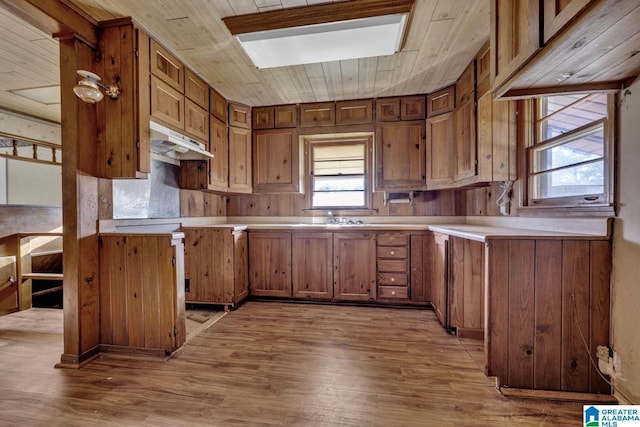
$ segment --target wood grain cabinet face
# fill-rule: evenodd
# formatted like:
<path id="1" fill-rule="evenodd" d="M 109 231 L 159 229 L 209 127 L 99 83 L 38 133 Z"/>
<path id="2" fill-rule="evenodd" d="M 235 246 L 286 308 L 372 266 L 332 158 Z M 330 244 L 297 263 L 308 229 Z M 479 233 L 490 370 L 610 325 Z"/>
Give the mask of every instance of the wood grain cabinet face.
<path id="1" fill-rule="evenodd" d="M 433 256 L 433 250 L 429 243 L 430 243 L 428 234 L 424 233 L 412 233 L 410 236 L 410 295 L 411 302 L 416 303 L 423 304 L 431 301 L 431 283 L 429 275 L 431 274 L 431 260 Z"/>
<path id="2" fill-rule="evenodd" d="M 376 246 L 375 233 L 365 232 L 360 233 L 352 232 L 345 232 L 341 233 L 334 233 L 334 253 L 334 301 L 375 301 L 376 297 Z"/>
<path id="3" fill-rule="evenodd" d="M 452 111 L 455 106 L 455 85 L 451 85 L 428 95 L 427 96 L 427 117 L 432 117 Z"/>
<path id="4" fill-rule="evenodd" d="M 97 154 L 98 159 L 96 176 L 106 178 L 147 178 L 151 169 L 150 148 L 150 85 L 149 64 L 150 36 L 129 22 L 115 25 L 101 24 L 104 58 L 115 58 L 111 61 L 104 61 L 104 81 L 112 82 L 117 81 L 122 90 L 118 101 L 103 103 L 105 124 L 99 131 L 102 142 Z"/>
<path id="5" fill-rule="evenodd" d="M 449 236 L 449 245 L 450 275 L 448 282 L 448 299 L 449 327 L 457 329 L 457 335 L 461 337 L 482 338 L 484 333 L 484 296 L 485 292 L 484 263 L 484 243 L 452 236 Z"/>
<path id="6" fill-rule="evenodd" d="M 181 239 L 172 239 L 170 235 L 122 235 L 102 235 L 100 247 L 100 310 L 101 316 L 100 323 L 101 343 L 108 346 L 129 347 L 138 351 L 143 348 L 150 352 L 164 354 L 173 352 L 183 345 L 186 339 L 184 285 L 184 245 Z"/>
<path id="7" fill-rule="evenodd" d="M 455 108 L 455 139 L 456 153 L 454 167 L 454 179 L 457 181 L 476 176 L 476 125 L 475 106 L 473 101 L 469 101 Z"/>
<path id="8" fill-rule="evenodd" d="M 489 43 L 486 43 L 481 49 L 478 53 L 476 57 L 476 92 L 478 97 L 484 94 L 490 90 L 490 64 L 491 64 Z"/>
<path id="9" fill-rule="evenodd" d="M 431 189 L 444 188 L 448 188 L 453 185 L 454 177 L 453 169 L 455 142 L 455 125 L 453 112 L 449 112 L 438 116 L 427 119 L 426 123 L 427 181 L 427 187 Z"/>
<path id="10" fill-rule="evenodd" d="M 185 96 L 203 109 L 209 112 L 209 88 L 208 84 L 189 69 L 186 69 L 185 86 Z"/>
<path id="11" fill-rule="evenodd" d="M 247 232 L 230 228 L 204 227 L 185 227 L 181 230 L 185 233 L 185 279 L 187 283 L 185 295 L 185 301 L 189 303 L 201 303 L 220 304 L 234 306 L 248 296 L 248 257 Z"/>
<path id="12" fill-rule="evenodd" d="M 279 193 L 286 192 L 300 192 L 299 167 L 299 145 L 297 129 L 263 130 L 253 132 L 253 192 Z"/>
<path id="13" fill-rule="evenodd" d="M 232 126 L 239 127 L 247 129 L 251 129 L 251 108 L 240 104 L 228 103 L 229 115 L 229 125 Z"/>
<path id="14" fill-rule="evenodd" d="M 254 130 L 259 129 L 273 129 L 275 125 L 274 118 L 274 107 L 254 107 L 252 111 L 252 121 L 253 119 L 252 127 Z"/>
<path id="15" fill-rule="evenodd" d="M 216 118 L 226 124 L 228 121 L 228 111 L 227 102 L 225 98 L 216 91 L 210 87 L 210 113 Z"/>
<path id="16" fill-rule="evenodd" d="M 376 120 L 380 122 L 381 121 L 396 121 L 400 120 L 400 98 L 377 98 L 376 101 Z"/>
<path id="17" fill-rule="evenodd" d="M 379 233 L 377 237 L 377 270 L 378 300 L 383 301 L 408 301 L 409 297 L 409 235 L 405 233 Z"/>
<path id="18" fill-rule="evenodd" d="M 541 48 L 540 33 L 540 0 L 503 1 L 499 0 L 491 0 L 491 53 L 491 88 L 498 89 Z"/>
<path id="19" fill-rule="evenodd" d="M 207 146 L 209 145 L 209 134 L 210 130 L 209 117 L 208 111 L 198 105 L 189 99 L 185 99 L 185 124 L 184 128 L 187 135 L 203 143 Z"/>
<path id="20" fill-rule="evenodd" d="M 543 0 L 543 24 L 544 44 L 548 43 L 550 39 L 561 31 L 566 25 L 580 14 L 586 7 L 595 2 L 595 0 Z"/>
<path id="21" fill-rule="evenodd" d="M 210 190 L 226 191 L 229 186 L 229 142 L 227 125 L 211 114 L 210 119 L 210 140 L 209 151 L 214 155 L 214 159 L 209 159 L 209 179 L 208 186 Z"/>
<path id="22" fill-rule="evenodd" d="M 332 126 L 336 124 L 335 102 L 325 102 L 323 103 L 301 104 L 300 107 L 300 127 L 328 126 Z"/>
<path id="23" fill-rule="evenodd" d="M 295 105 L 283 105 L 274 107 L 274 128 L 289 128 L 298 126 L 298 107 Z"/>
<path id="24" fill-rule="evenodd" d="M 429 245 L 433 255 L 431 269 L 431 303 L 438 319 L 445 328 L 449 327 L 448 314 L 448 305 L 447 301 L 449 265 L 448 257 L 449 253 L 448 247 L 449 241 L 449 236 L 437 233 L 431 233 L 429 237 L 431 245 Z"/>
<path id="25" fill-rule="evenodd" d="M 250 291 L 251 295 L 281 297 L 292 297 L 291 263 L 292 247 L 291 232 L 255 232 L 251 231 L 249 235 L 249 273 Z"/>
<path id="26" fill-rule="evenodd" d="M 181 94 L 184 94 L 184 83 L 185 69 L 183 64 L 179 61 L 166 49 L 154 40 L 151 38 L 151 54 L 150 69 L 151 73 L 161 79 L 170 86 L 176 90 Z"/>
<path id="27" fill-rule="evenodd" d="M 166 124 L 179 130 L 183 130 L 185 121 L 184 112 L 184 96 L 177 91 L 172 87 L 156 77 L 157 76 L 151 76 L 151 116 Z"/>
<path id="28" fill-rule="evenodd" d="M 376 190 L 424 190 L 426 186 L 425 155 L 425 121 L 412 121 L 410 122 L 382 123 L 377 126 L 376 151 Z"/>
<path id="29" fill-rule="evenodd" d="M 333 233 L 319 232 L 292 233 L 292 259 L 293 297 L 298 298 L 318 300 L 331 300 L 333 296 Z"/>
<path id="30" fill-rule="evenodd" d="M 340 101 L 336 102 L 336 125 L 361 124 L 369 124 L 373 122 L 373 99 L 366 99 L 368 100 Z"/>
<path id="31" fill-rule="evenodd" d="M 252 162 L 251 151 L 251 130 L 242 128 L 229 127 L 229 191 L 241 193 L 251 193 L 252 189 L 251 178 Z"/>
<path id="32" fill-rule="evenodd" d="M 456 106 L 474 100 L 475 92 L 475 59 L 468 66 L 462 74 L 456 83 L 456 87 L 455 91 L 456 95 Z"/>
<path id="33" fill-rule="evenodd" d="M 426 100 L 425 96 L 421 95 L 415 95 L 417 96 L 403 97 L 400 100 L 400 120 L 420 120 L 426 118 Z"/>

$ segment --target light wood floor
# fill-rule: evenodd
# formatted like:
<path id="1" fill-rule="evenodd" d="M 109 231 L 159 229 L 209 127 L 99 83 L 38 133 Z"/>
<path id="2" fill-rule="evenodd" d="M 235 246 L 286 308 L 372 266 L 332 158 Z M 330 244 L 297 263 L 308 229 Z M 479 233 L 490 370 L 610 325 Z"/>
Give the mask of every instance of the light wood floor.
<path id="1" fill-rule="evenodd" d="M 432 311 L 360 307 L 248 302 L 200 333 L 168 361 L 130 360 L 105 356 L 76 371 L 53 368 L 62 351 L 62 312 L 54 310 L 32 310 L 0 318 L 0 425 L 5 426 L 201 426 L 494 426 L 582 426 L 582 404 L 507 399 L 500 395 L 481 371 L 472 354 L 478 355 L 471 344 L 466 350 L 457 337 L 447 334 L 437 322 Z"/>

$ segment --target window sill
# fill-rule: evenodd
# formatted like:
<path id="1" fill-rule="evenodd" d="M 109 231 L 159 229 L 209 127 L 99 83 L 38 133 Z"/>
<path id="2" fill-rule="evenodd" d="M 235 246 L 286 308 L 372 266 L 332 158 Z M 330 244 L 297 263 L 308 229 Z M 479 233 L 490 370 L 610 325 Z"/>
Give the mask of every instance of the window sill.
<path id="1" fill-rule="evenodd" d="M 532 206 L 520 207 L 516 209 L 517 216 L 565 217 L 577 216 L 602 217 L 615 217 L 616 214 L 614 205 L 584 206 L 539 206 Z"/>

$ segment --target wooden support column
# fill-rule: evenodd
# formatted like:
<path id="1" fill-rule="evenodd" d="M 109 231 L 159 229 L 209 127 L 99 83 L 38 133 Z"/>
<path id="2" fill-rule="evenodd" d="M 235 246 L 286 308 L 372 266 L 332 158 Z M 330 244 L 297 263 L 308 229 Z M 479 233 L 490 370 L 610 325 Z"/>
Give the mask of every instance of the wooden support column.
<path id="1" fill-rule="evenodd" d="M 60 57 L 62 145 L 65 156 L 62 168 L 63 206 L 64 330 L 64 350 L 59 367 L 77 367 L 97 354 L 100 348 L 99 318 L 99 302 L 98 213 L 99 180 L 96 176 L 96 152 L 99 104 L 92 105 L 83 102 L 73 94 L 73 87 L 77 81 L 76 70 L 81 69 L 95 71 L 94 50 L 73 34 L 58 35 L 60 43 Z"/>

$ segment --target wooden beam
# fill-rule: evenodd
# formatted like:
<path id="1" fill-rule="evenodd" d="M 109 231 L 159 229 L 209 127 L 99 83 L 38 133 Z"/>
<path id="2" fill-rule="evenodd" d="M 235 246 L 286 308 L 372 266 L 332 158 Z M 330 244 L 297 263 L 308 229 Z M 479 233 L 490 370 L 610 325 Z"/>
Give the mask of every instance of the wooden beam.
<path id="1" fill-rule="evenodd" d="M 342 2 L 300 7 L 234 16 L 226 17 L 222 19 L 232 35 L 309 25 L 395 14 L 411 13 L 414 6 L 414 0 L 354 0 Z"/>
<path id="2" fill-rule="evenodd" d="M 0 7 L 19 17 L 37 28 L 52 35 L 60 33 L 72 32 L 82 41 L 95 49 L 98 44 L 97 22 L 87 14 L 67 0 L 0 0 Z"/>

